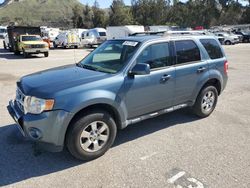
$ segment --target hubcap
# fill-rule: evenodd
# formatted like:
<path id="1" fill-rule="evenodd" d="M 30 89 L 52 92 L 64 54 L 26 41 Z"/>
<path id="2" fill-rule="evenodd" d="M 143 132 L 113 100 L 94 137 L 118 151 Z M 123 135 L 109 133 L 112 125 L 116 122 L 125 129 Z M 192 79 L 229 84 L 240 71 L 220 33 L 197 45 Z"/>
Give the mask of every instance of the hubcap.
<path id="1" fill-rule="evenodd" d="M 83 150 L 87 151 L 88 152 L 95 152 L 99 150 L 104 147 L 105 144 L 107 143 L 109 136 L 110 133 L 109 128 L 105 122 L 100 121 L 96 121 L 91 123 L 82 131 L 80 138 L 80 144 Z"/>
<path id="2" fill-rule="evenodd" d="M 201 107 L 202 105 L 202 111 L 204 112 L 208 112 L 212 110 L 214 104 L 215 98 L 214 92 L 210 91 L 206 92 L 208 93 L 205 93 L 204 97 L 202 98 L 202 102 Z"/>

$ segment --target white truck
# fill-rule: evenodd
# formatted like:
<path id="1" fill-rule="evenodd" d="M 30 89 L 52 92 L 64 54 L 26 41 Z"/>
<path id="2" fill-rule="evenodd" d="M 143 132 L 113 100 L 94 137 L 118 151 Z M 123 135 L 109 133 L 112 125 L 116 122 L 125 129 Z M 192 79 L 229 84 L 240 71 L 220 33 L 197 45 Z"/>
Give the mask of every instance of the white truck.
<path id="1" fill-rule="evenodd" d="M 144 27 L 145 26 L 133 25 L 126 25 L 124 26 L 111 26 L 107 27 L 107 38 L 108 40 L 112 39 L 123 38 L 136 33 L 141 33 L 145 32 Z"/>
<path id="2" fill-rule="evenodd" d="M 9 43 L 9 39 L 8 35 L 5 35 L 3 42 L 4 49 L 9 49 L 9 45 L 10 47 Z"/>
<path id="3" fill-rule="evenodd" d="M 94 28 L 86 31 L 82 34 L 82 38 L 81 42 L 82 46 L 87 46 L 92 48 L 93 46 L 97 46 L 101 44 L 105 41 L 107 40 L 106 29 L 102 28 Z"/>
<path id="4" fill-rule="evenodd" d="M 61 33 L 55 38 L 55 39 L 53 43 L 54 47 L 54 48 L 61 47 L 66 48 L 64 49 L 69 48 L 76 48 L 80 47 L 81 43 L 80 45 L 80 38 L 79 38 L 77 33 L 70 31 L 65 31 Z"/>
<path id="5" fill-rule="evenodd" d="M 0 38 L 3 39 L 4 39 L 7 34 L 7 27 L 5 26 L 0 26 Z"/>
<path id="6" fill-rule="evenodd" d="M 60 29 L 58 28 L 51 28 L 46 26 L 42 26 L 40 27 L 41 29 L 41 33 L 42 37 L 46 37 L 51 41 L 53 42 L 57 35 L 58 36 L 60 32 Z"/>
<path id="7" fill-rule="evenodd" d="M 170 26 L 160 25 L 156 25 L 154 26 L 149 26 L 149 31 L 152 32 L 162 32 L 171 30 L 171 27 Z"/>

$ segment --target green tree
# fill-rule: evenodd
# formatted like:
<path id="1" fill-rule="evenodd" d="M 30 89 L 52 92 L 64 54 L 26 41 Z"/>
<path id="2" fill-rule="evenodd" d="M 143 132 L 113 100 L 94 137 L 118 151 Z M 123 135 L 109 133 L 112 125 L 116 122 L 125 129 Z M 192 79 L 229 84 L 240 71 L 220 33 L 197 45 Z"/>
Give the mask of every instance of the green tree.
<path id="1" fill-rule="evenodd" d="M 90 8 L 88 4 L 87 4 L 84 9 L 83 12 L 83 27 L 87 29 L 93 28 L 93 20 L 92 22 L 93 17 L 93 13 L 91 9 L 91 6 Z"/>
<path id="2" fill-rule="evenodd" d="M 167 20 L 168 8 L 170 4 L 170 1 L 162 0 L 133 0 L 131 1 L 132 7 L 132 12 L 135 20 L 138 24 L 147 25 L 160 25 L 165 24 Z"/>
<path id="3" fill-rule="evenodd" d="M 92 8 L 93 14 L 92 20 L 94 28 L 95 27 L 106 27 L 106 25 L 107 19 L 104 11 L 99 8 L 99 4 L 98 4 L 97 0 L 95 0 L 94 4 Z"/>
<path id="4" fill-rule="evenodd" d="M 83 26 L 83 22 L 82 11 L 80 6 L 76 5 L 77 6 L 73 7 L 72 11 L 73 11 L 72 21 L 73 23 L 73 27 L 76 28 L 82 28 Z"/>
<path id="5" fill-rule="evenodd" d="M 130 7 L 126 7 L 123 1 L 124 0 L 113 0 L 112 4 L 110 8 L 111 9 L 110 12 L 109 17 L 110 15 L 109 24 L 109 25 L 113 26 L 128 25 L 132 24 L 134 23 L 132 14 L 130 10 Z"/>

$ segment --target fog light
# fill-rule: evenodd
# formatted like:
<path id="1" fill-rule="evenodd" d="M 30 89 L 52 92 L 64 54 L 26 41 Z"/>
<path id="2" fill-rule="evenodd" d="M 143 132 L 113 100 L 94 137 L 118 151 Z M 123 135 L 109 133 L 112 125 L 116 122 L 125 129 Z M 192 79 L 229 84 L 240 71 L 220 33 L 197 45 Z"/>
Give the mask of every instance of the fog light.
<path id="1" fill-rule="evenodd" d="M 42 134 L 40 130 L 36 128 L 32 128 L 34 127 L 30 128 L 29 129 L 29 134 L 32 139 L 37 140 L 42 138 Z"/>

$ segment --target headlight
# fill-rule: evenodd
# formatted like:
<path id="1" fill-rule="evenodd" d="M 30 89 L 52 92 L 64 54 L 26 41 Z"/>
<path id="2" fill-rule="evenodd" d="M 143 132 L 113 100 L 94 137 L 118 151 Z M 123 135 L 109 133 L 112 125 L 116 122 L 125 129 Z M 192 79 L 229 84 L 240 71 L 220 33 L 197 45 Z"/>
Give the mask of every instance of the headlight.
<path id="1" fill-rule="evenodd" d="M 25 114 L 28 113 L 35 114 L 39 114 L 43 112 L 44 111 L 51 110 L 53 109 L 54 101 L 55 100 L 51 99 L 47 100 L 34 97 L 30 96 L 26 96 L 24 100 L 24 108 Z"/>

